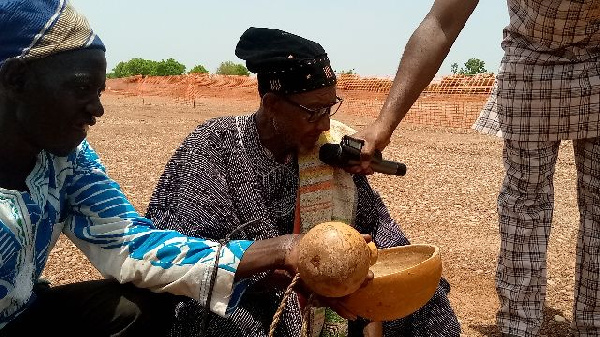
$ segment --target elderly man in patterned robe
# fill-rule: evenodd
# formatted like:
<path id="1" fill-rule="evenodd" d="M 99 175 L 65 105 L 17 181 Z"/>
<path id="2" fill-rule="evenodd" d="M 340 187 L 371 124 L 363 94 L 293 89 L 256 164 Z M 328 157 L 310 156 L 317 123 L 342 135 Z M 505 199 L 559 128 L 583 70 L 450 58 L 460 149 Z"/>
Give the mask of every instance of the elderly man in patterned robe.
<path id="1" fill-rule="evenodd" d="M 190 134 L 169 161 L 150 201 L 147 215 L 160 228 L 175 229 L 189 235 L 214 239 L 264 239 L 284 234 L 304 232 L 319 222 L 338 220 L 352 225 L 362 233 L 371 234 L 376 245 L 381 248 L 410 244 L 408 240 L 389 214 L 378 194 L 371 188 L 365 176 L 353 176 L 340 169 L 335 169 L 317 160 L 319 144 L 339 142 L 342 135 L 353 133 L 350 128 L 329 118 L 338 110 L 342 100 L 336 94 L 336 79 L 324 49 L 317 43 L 277 29 L 250 28 L 241 36 L 235 54 L 246 60 L 249 71 L 257 73 L 261 105 L 255 113 L 243 116 L 218 118 L 207 121 Z M 255 278 L 243 296 L 239 307 L 226 319 L 212 315 L 206 331 L 197 331 L 200 307 L 190 301 L 181 304 L 178 311 L 179 335 L 198 334 L 209 336 L 267 336 L 272 318 L 282 298 L 284 288 L 277 287 L 277 275 L 270 274 Z M 426 306 L 405 319 L 383 323 L 383 335 L 388 336 L 459 336 L 460 328 L 447 297 L 449 284 L 443 279 L 437 292 Z M 346 322 L 329 310 L 317 310 L 308 323 L 312 336 L 361 336 L 366 322 L 361 320 Z M 298 336 L 302 330 L 301 307 L 304 301 L 295 295 L 287 305 L 274 336 Z M 366 331 L 378 330 L 378 324 L 371 323 Z"/>

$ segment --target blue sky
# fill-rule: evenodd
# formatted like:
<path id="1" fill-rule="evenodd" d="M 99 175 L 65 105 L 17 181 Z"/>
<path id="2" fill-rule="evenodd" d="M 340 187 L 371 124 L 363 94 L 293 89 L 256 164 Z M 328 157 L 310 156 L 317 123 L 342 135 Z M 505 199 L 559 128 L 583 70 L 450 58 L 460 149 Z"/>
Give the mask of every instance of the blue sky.
<path id="1" fill-rule="evenodd" d="M 239 0 L 219 1 L 175 0 L 171 1 L 145 0 L 71 0 L 75 7 L 86 16 L 95 30 L 107 46 L 108 70 L 113 69 L 118 62 L 136 57 L 159 60 L 172 57 L 186 65 L 188 70 L 200 63 L 213 73 L 222 61 L 244 62 L 233 54 L 240 35 L 250 26 L 282 29 L 320 43 L 327 52 L 336 71 L 354 70 L 362 76 L 379 76 L 394 75 L 406 42 L 432 5 L 433 0 L 339 0 L 319 1 L 311 0 L 295 1 Z M 500 44 L 502 37 L 502 29 L 508 22 L 506 2 L 498 0 L 481 0 L 441 67 L 439 75 L 450 73 L 450 65 L 455 62 L 462 66 L 471 56 L 484 60 L 487 71 L 496 72 L 502 55 Z"/>

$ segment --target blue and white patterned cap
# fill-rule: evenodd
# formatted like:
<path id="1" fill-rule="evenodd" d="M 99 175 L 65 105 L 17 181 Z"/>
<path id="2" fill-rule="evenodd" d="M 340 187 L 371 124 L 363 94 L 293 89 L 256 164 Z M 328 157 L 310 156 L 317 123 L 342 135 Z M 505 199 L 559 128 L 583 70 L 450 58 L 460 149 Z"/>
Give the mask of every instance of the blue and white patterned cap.
<path id="1" fill-rule="evenodd" d="M 0 65 L 9 58 L 35 59 L 42 58 L 65 51 L 78 49 L 95 48 L 105 51 L 105 47 L 99 37 L 94 33 L 85 17 L 77 12 L 67 0 L 0 0 Z"/>

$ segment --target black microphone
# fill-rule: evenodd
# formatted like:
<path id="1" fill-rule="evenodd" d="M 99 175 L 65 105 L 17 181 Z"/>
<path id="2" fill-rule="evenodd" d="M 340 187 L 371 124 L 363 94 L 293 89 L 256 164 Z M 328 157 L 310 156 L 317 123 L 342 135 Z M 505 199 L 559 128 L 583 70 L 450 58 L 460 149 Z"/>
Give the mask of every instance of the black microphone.
<path id="1" fill-rule="evenodd" d="M 341 143 L 342 144 L 325 144 L 320 147 L 319 152 L 319 159 L 329 165 L 336 167 L 344 167 L 359 164 L 360 162 L 360 150 L 362 146 L 362 141 L 358 147 L 355 139 L 345 136 Z M 371 161 L 370 166 L 376 172 L 391 175 L 397 175 L 402 176 L 406 174 L 406 165 L 399 162 L 383 160 L 381 157 L 381 152 L 377 151 L 376 152 Z"/>

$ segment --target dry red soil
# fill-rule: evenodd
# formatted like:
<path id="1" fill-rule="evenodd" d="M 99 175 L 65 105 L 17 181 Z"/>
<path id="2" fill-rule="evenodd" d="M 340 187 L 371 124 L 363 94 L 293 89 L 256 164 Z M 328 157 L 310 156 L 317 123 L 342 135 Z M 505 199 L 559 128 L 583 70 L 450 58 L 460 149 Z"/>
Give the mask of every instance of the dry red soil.
<path id="1" fill-rule="evenodd" d="M 390 145 L 384 152 L 385 158 L 406 162 L 409 172 L 403 177 L 375 175 L 370 178 L 373 187 L 380 192 L 390 211 L 412 242 L 438 245 L 441 249 L 445 276 L 453 287 L 449 297 L 462 323 L 464 336 L 499 336 L 494 324 L 495 311 L 498 304 L 494 288 L 496 256 L 499 245 L 497 230 L 496 198 L 503 175 L 501 159 L 501 141 L 493 137 L 481 135 L 469 130 L 433 127 L 405 123 L 396 132 Z M 88 139 L 99 153 L 110 175 L 119 183 L 138 211 L 144 213 L 152 191 L 167 161 L 184 137 L 200 123 L 208 118 L 226 115 L 250 113 L 256 109 L 258 101 L 255 91 L 250 88 L 220 88 L 198 93 L 194 103 L 162 97 L 124 95 L 108 90 L 103 97 L 106 113 L 92 129 Z M 571 316 L 575 251 L 574 246 L 578 224 L 575 187 L 575 173 L 571 144 L 566 142 L 561 147 L 556 174 L 556 210 L 548 257 L 549 277 L 543 336 L 566 336 Z M 102 277 L 74 246 L 62 237 L 53 251 L 44 275 L 56 285 Z M 336 118 L 358 129 L 371 121 L 373 116 L 345 111 L 342 107 Z M 565 322 L 557 322 L 554 318 L 556 314 L 567 318 Z"/>

